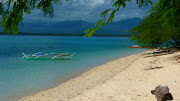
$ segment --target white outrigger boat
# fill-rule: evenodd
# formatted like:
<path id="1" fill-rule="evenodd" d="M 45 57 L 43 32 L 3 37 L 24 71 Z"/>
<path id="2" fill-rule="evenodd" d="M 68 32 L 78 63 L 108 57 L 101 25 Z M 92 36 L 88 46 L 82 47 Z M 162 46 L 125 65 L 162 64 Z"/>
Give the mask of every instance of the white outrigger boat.
<path id="1" fill-rule="evenodd" d="M 30 55 L 26 55 L 26 54 L 22 52 L 23 56 L 24 55 L 21 59 L 69 59 L 74 55 L 76 54 L 74 53 L 44 53 L 40 52 Z"/>

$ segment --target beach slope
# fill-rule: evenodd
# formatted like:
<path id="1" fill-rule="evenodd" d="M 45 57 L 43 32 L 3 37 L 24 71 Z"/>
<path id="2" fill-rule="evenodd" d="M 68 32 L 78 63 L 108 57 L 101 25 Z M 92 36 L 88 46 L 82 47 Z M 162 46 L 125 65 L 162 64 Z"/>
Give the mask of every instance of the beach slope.
<path id="1" fill-rule="evenodd" d="M 156 101 L 155 96 L 151 94 L 151 90 L 153 90 L 156 86 L 161 85 L 168 85 L 173 96 L 175 101 L 180 101 L 180 87 L 180 63 L 174 58 L 180 54 L 180 52 L 176 52 L 172 54 L 156 55 L 148 55 L 145 53 L 137 54 L 129 56 L 116 60 L 107 63 L 96 67 L 90 70 L 79 77 L 68 81 L 58 86 L 48 90 L 42 91 L 32 96 L 25 97 L 17 101 Z"/>

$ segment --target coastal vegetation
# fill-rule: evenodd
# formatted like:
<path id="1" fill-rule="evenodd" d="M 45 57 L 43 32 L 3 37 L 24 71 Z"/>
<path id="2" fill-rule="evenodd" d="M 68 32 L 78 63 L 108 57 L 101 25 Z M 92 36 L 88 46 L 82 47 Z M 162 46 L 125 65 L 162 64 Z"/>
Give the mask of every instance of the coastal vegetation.
<path id="1" fill-rule="evenodd" d="M 144 17 L 143 21 L 139 25 L 129 31 L 133 33 L 131 39 L 135 41 L 142 46 L 148 46 L 153 47 L 153 48 L 166 46 L 167 47 L 176 47 L 180 46 L 180 1 L 178 0 L 159 0 L 159 2 L 157 2 L 149 12 L 150 13 L 149 16 Z"/>
<path id="2" fill-rule="evenodd" d="M 137 2 L 137 6 L 142 7 L 154 4 L 150 11 L 148 16 L 144 17 L 143 21 L 137 26 L 128 32 L 132 33 L 131 40 L 135 41 L 140 45 L 143 47 L 147 47 L 148 46 L 153 48 L 166 46 L 170 44 L 172 46 L 180 46 L 180 1 L 178 0 L 158 0 L 154 3 L 153 0 L 136 0 Z M 41 11 L 43 11 L 45 16 L 49 15 L 52 19 L 54 14 L 53 4 L 61 4 L 61 0 L 1 0 L 0 5 L 0 15 L 1 17 L 0 24 L 3 28 L 3 31 L 7 33 L 14 34 L 18 33 L 18 26 L 21 22 L 22 26 L 23 26 L 22 20 L 23 22 L 23 14 L 30 14 L 32 10 L 37 9 L 41 9 Z M 120 9 L 126 7 L 127 3 L 133 1 L 131 0 L 111 0 L 115 3 L 111 6 L 114 8 L 103 11 L 101 14 L 102 19 L 98 21 L 95 25 L 96 27 L 91 28 L 85 31 L 86 33 L 85 37 L 86 36 L 91 37 L 97 30 L 101 29 L 101 27 L 110 23 L 111 22 L 112 23 L 116 13 L 121 11 L 120 10 Z"/>

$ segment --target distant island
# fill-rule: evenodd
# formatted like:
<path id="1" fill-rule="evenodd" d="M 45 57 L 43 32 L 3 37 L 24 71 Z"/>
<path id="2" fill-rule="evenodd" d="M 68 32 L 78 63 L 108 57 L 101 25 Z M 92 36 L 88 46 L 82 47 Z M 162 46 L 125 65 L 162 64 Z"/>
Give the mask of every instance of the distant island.
<path id="1" fill-rule="evenodd" d="M 23 22 L 24 26 L 25 27 L 19 26 L 19 33 L 16 35 L 31 36 L 83 36 L 85 35 L 84 32 L 86 29 L 93 27 L 95 23 L 87 22 L 79 20 L 75 21 L 65 21 L 53 23 L 44 22 L 38 21 L 40 22 Z M 132 35 L 130 34 L 128 34 L 127 31 L 133 28 L 138 25 L 139 25 L 140 21 L 142 21 L 142 19 L 135 17 L 135 18 L 123 20 L 111 23 L 105 26 L 100 30 L 99 30 L 92 36 L 101 37 L 128 37 Z M 7 35 L 6 33 L 2 32 L 0 32 L 0 35 Z M 0 27 L 1 30 L 3 28 L 1 27 Z"/>
<path id="2" fill-rule="evenodd" d="M 15 35 L 22 36 L 83 36 L 86 34 L 82 35 L 84 34 L 77 34 L 63 33 L 65 34 L 61 33 L 23 33 L 21 32 Z M 122 35 L 114 34 L 96 34 L 91 37 L 129 37 L 132 35 L 126 34 Z M 7 34 L 3 32 L 0 32 L 0 35 L 13 35 L 11 34 Z"/>

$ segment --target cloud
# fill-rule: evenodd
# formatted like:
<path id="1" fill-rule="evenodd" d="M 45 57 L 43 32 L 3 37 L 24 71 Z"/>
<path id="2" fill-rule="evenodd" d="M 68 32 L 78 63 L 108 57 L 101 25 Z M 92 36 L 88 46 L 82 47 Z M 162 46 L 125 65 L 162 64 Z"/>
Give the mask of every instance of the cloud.
<path id="1" fill-rule="evenodd" d="M 90 4 L 91 7 L 96 7 L 97 5 L 101 5 L 105 3 L 105 0 L 90 0 L 91 3 Z"/>
<path id="2" fill-rule="evenodd" d="M 97 5 L 101 5 L 105 3 L 105 0 L 74 0 L 70 2 L 73 2 L 72 5 L 77 7 L 78 6 L 84 6 L 84 5 L 92 7 L 96 7 Z"/>
<path id="3" fill-rule="evenodd" d="M 100 18 L 100 16 L 101 12 L 107 9 L 112 8 L 113 2 L 110 0 L 71 0 L 68 2 L 64 1 L 63 0 L 61 5 L 54 5 L 54 18 L 52 19 L 49 17 L 44 17 L 43 12 L 42 14 L 41 10 L 34 10 L 31 15 L 25 15 L 24 17 L 24 21 L 27 22 L 36 21 L 57 22 L 67 20 L 81 20 L 91 22 L 95 22 L 102 18 Z M 141 18 L 146 15 L 146 13 L 150 8 L 150 6 L 146 7 L 139 8 L 135 0 L 131 1 L 133 2 L 127 3 L 127 4 L 125 8 L 121 8 L 119 12 L 116 14 L 116 18 L 113 20 L 116 21 L 130 18 L 137 17 Z"/>

